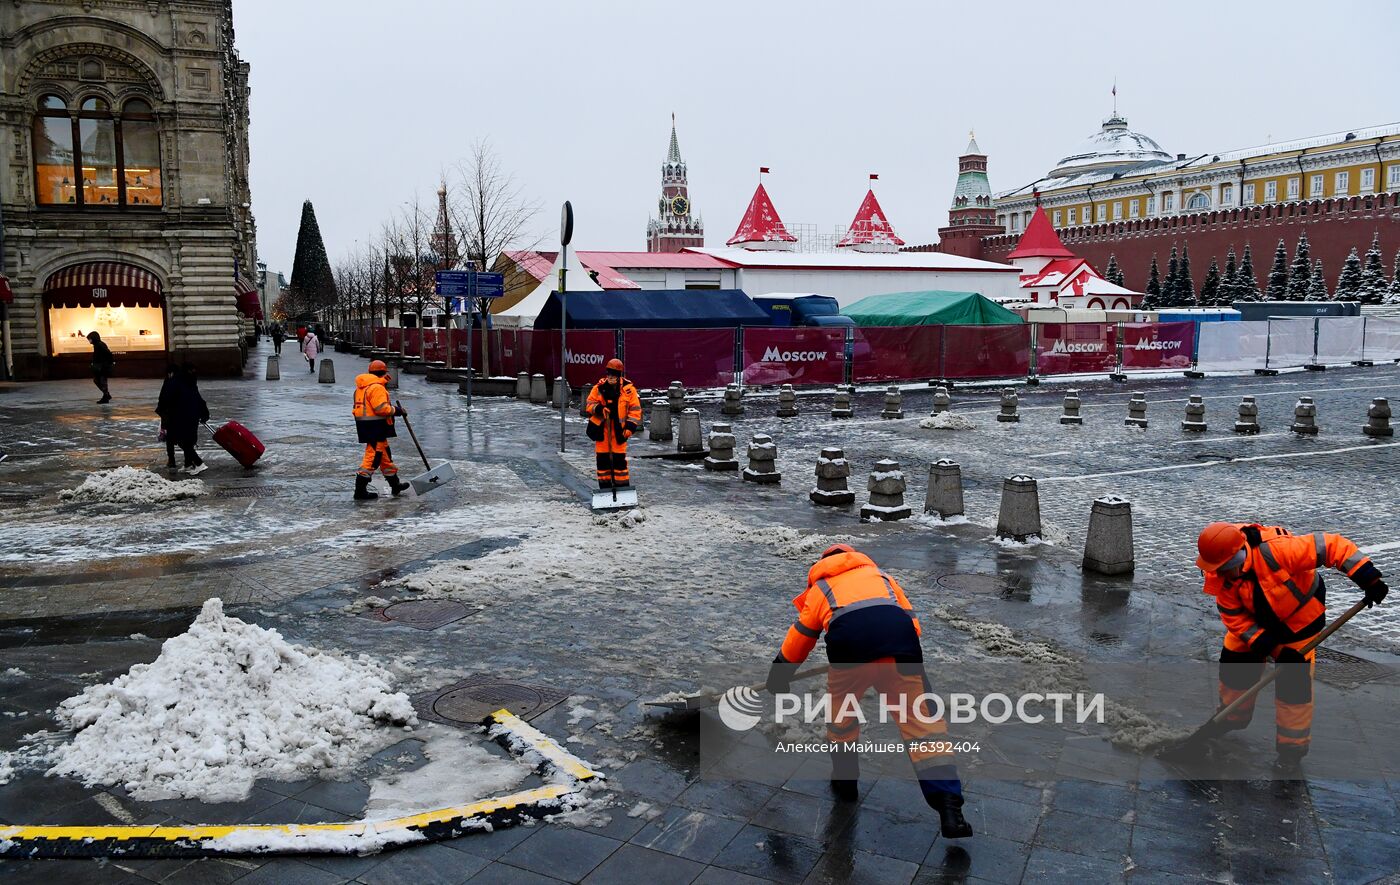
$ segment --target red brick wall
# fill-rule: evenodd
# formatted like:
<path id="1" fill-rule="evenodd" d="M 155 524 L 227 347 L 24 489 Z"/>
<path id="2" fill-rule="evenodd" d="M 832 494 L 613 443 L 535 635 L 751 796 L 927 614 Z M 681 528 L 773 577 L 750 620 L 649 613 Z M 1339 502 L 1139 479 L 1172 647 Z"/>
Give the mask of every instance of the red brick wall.
<path id="1" fill-rule="evenodd" d="M 1172 246 L 1190 245 L 1193 281 L 1199 287 L 1214 256 L 1223 268 L 1226 254 L 1232 244 L 1240 256 L 1246 243 L 1252 244 L 1254 268 L 1261 288 L 1265 287 L 1279 238 L 1284 238 L 1291 262 L 1299 231 L 1306 231 L 1312 259 L 1322 258 L 1329 288 L 1334 287 L 1348 252 L 1355 246 L 1363 259 L 1375 233 L 1379 232 L 1386 274 L 1390 275 L 1395 253 L 1400 246 L 1400 194 L 1384 194 L 1372 197 L 1356 197 L 1195 214 L 1165 218 L 1060 229 L 1058 233 L 1066 246 L 1102 272 L 1113 253 L 1124 273 L 1126 286 L 1141 291 L 1146 284 L 1151 257 L 1156 253 L 1163 276 Z M 1015 247 L 1019 234 L 982 238 L 980 258 L 991 261 L 1003 261 Z"/>

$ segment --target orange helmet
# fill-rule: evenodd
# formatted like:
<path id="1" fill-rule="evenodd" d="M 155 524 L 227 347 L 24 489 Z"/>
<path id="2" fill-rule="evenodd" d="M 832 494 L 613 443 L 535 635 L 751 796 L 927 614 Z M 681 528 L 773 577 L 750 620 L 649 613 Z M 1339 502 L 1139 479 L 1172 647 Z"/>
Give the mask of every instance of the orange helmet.
<path id="1" fill-rule="evenodd" d="M 1243 532 L 1237 525 L 1224 522 L 1213 522 L 1203 529 L 1198 538 L 1198 553 L 1197 566 L 1204 571 L 1215 572 L 1245 546 L 1246 540 Z"/>
<path id="2" fill-rule="evenodd" d="M 613 358 L 608 361 L 605 368 L 609 371 L 614 371 L 620 374 L 624 372 L 624 367 L 623 362 L 619 359 Z"/>
<path id="3" fill-rule="evenodd" d="M 822 552 L 821 558 L 825 558 L 829 556 L 841 553 L 852 553 L 856 552 L 853 547 L 847 544 L 841 543 L 830 546 Z"/>
<path id="4" fill-rule="evenodd" d="M 378 373 L 387 372 L 388 368 L 386 363 L 376 358 L 369 363 L 367 371 L 370 373 Z"/>

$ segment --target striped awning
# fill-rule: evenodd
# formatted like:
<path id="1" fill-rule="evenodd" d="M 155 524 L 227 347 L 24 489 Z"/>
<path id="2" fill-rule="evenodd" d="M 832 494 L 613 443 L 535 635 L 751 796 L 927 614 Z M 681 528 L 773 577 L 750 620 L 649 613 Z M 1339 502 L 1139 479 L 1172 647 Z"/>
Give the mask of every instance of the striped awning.
<path id="1" fill-rule="evenodd" d="M 255 285 L 245 276 L 240 273 L 235 278 L 235 288 L 237 295 L 237 303 L 239 311 L 250 318 L 263 319 L 259 295 Z"/>
<path id="2" fill-rule="evenodd" d="M 44 285 L 44 303 L 51 307 L 125 306 L 132 307 L 163 305 L 163 296 L 158 278 L 152 273 L 136 266 L 118 262 L 87 262 L 68 266 L 49 276 Z"/>
<path id="3" fill-rule="evenodd" d="M 9 303 L 13 303 L 13 290 L 7 277 L 0 273 L 0 302 Z"/>

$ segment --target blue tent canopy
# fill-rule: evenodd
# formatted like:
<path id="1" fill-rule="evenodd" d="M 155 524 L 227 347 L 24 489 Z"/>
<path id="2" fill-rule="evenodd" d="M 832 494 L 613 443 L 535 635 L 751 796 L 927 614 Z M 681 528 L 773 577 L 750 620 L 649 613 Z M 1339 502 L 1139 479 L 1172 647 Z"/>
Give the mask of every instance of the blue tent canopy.
<path id="1" fill-rule="evenodd" d="M 771 317 L 742 291 L 743 290 L 615 290 L 567 292 L 568 328 L 724 328 L 771 325 Z M 535 329 L 555 329 L 559 327 L 562 309 L 560 293 L 553 292 L 535 320 Z"/>

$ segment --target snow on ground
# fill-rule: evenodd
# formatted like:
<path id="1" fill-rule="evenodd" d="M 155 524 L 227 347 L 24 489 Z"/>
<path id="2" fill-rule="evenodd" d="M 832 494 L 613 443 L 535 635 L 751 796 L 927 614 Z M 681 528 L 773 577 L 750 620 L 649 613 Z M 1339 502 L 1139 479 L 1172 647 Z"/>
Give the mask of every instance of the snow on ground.
<path id="1" fill-rule="evenodd" d="M 503 794 L 516 788 L 530 773 L 529 767 L 517 761 L 494 754 L 458 730 L 429 724 L 419 734 L 427 739 L 423 752 L 429 762 L 418 769 L 390 774 L 372 781 L 364 816 L 366 820 L 381 821 L 423 812 L 462 805 Z"/>
<path id="2" fill-rule="evenodd" d="M 127 466 L 88 475 L 77 488 L 60 491 L 60 499 L 80 503 L 102 503 L 148 505 L 159 504 L 206 495 L 209 491 L 203 482 L 195 479 L 171 481 L 144 469 Z"/>
<path id="3" fill-rule="evenodd" d="M 922 429 L 952 430 L 959 431 L 976 429 L 976 424 L 967 418 L 949 411 L 945 411 L 920 420 L 918 426 Z"/>
<path id="4" fill-rule="evenodd" d="M 50 774 L 75 776 L 90 785 L 123 785 L 136 799 L 197 798 L 206 801 L 237 801 L 247 796 L 256 778 L 290 780 L 347 769 L 402 734 L 385 727 L 417 722 L 407 696 L 391 691 L 391 674 L 363 656 L 354 658 L 289 644 L 277 633 L 225 615 L 219 598 L 209 599 L 187 632 L 165 642 L 155 662 L 137 665 L 111 683 L 94 686 L 60 704 L 54 714 L 59 723 L 77 732 L 72 741 L 54 748 Z"/>
<path id="5" fill-rule="evenodd" d="M 14 768 L 10 760 L 10 754 L 0 750 L 0 785 L 7 783 L 12 777 L 14 773 Z"/>
<path id="6" fill-rule="evenodd" d="M 346 831 L 290 831 L 241 829 L 220 837 L 200 841 L 200 847 L 211 851 L 241 854 L 276 853 L 326 853 L 366 855 L 378 853 L 388 847 L 424 841 L 426 837 L 420 832 L 406 829 L 396 829 L 382 833 L 367 829 L 361 833 Z"/>

